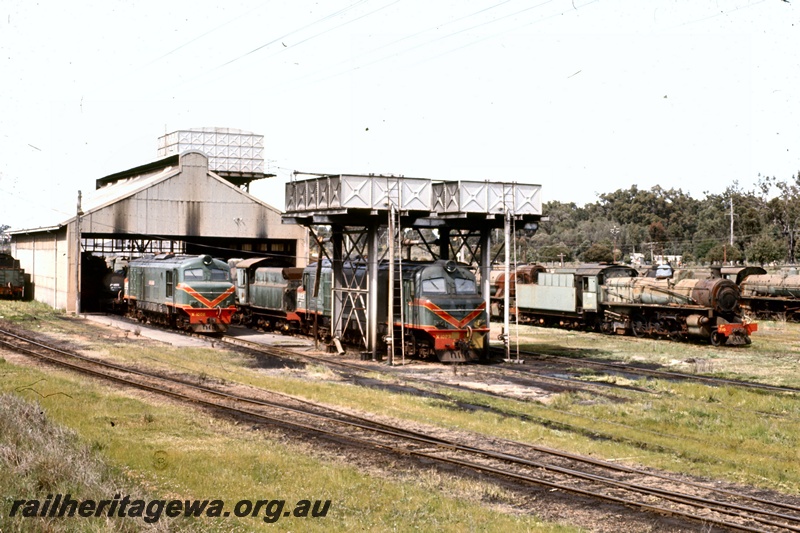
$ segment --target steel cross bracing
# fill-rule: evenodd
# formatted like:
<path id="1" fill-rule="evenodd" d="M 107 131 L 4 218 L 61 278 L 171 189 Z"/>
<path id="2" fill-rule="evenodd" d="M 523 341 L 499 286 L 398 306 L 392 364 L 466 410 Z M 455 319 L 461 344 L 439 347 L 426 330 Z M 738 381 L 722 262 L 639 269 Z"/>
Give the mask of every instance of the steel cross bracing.
<path id="1" fill-rule="evenodd" d="M 481 242 L 480 237 L 483 230 L 461 229 L 457 230 L 451 230 L 449 234 L 449 247 L 453 258 L 471 265 L 477 266 L 481 264 L 480 255 Z"/>
<path id="2" fill-rule="evenodd" d="M 332 288 L 335 302 L 333 318 L 334 322 L 334 336 L 339 339 L 344 338 L 345 332 L 358 331 L 357 342 L 366 348 L 367 317 L 366 313 L 368 305 L 366 300 L 368 291 L 365 285 L 364 260 L 367 256 L 368 238 L 368 227 L 352 227 L 346 226 L 334 232 L 334 243 L 341 235 L 341 258 L 337 258 L 335 252 L 333 266 L 333 274 L 339 283 L 335 283 Z M 347 339 L 353 342 L 357 339 Z"/>

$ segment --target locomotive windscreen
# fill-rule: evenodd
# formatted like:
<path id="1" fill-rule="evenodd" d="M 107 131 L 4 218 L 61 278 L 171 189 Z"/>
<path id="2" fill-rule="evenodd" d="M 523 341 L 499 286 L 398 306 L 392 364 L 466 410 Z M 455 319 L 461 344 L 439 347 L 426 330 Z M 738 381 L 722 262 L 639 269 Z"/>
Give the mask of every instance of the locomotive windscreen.
<path id="1" fill-rule="evenodd" d="M 435 265 L 427 268 L 422 272 L 421 279 L 421 294 L 436 295 L 452 294 L 463 295 L 473 295 L 478 294 L 476 281 L 469 272 L 454 266 L 449 270 L 439 265 Z"/>

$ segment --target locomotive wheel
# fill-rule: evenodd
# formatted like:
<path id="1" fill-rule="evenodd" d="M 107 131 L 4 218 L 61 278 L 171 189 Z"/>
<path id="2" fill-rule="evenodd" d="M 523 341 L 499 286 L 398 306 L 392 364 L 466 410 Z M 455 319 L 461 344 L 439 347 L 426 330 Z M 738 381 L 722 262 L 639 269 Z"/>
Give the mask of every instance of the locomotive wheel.
<path id="1" fill-rule="evenodd" d="M 637 338 L 641 338 L 645 336 L 647 332 L 646 325 L 642 322 L 637 320 L 632 322 L 631 327 L 633 333 Z"/>
<path id="2" fill-rule="evenodd" d="M 721 334 L 717 331 L 713 331 L 710 336 L 710 341 L 713 346 L 719 346 L 724 343 L 725 339 L 725 336 Z"/>

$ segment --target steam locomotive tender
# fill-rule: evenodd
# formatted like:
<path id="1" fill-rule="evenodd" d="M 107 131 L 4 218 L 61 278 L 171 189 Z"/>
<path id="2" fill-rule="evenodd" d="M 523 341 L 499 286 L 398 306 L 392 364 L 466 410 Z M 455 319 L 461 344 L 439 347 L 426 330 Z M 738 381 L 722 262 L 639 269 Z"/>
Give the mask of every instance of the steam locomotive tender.
<path id="1" fill-rule="evenodd" d="M 721 278 L 711 279 L 684 279 L 676 282 L 668 279 L 638 277 L 638 271 L 628 266 L 587 264 L 574 269 L 562 269 L 555 272 L 538 272 L 530 283 L 516 282 L 516 304 L 521 321 L 542 325 L 589 329 L 611 334 L 631 334 L 638 336 L 664 337 L 676 340 L 691 339 L 706 339 L 714 345 L 750 344 L 750 333 L 757 330 L 757 324 L 743 322 L 739 306 L 740 290 L 733 281 Z"/>
<path id="2" fill-rule="evenodd" d="M 127 314 L 141 321 L 149 321 L 170 327 L 204 333 L 222 333 L 226 331 L 236 310 L 234 288 L 230 278 L 230 269 L 227 264 L 208 255 L 192 256 L 167 254 L 131 260 L 128 267 L 128 275 L 125 280 L 124 297 L 127 304 Z"/>
<path id="3" fill-rule="evenodd" d="M 0 253 L 0 297 L 14 299 L 22 299 L 24 296 L 24 289 L 25 283 L 24 274 L 24 270 L 20 268 L 19 261 L 13 258 L 10 254 L 4 253 Z"/>

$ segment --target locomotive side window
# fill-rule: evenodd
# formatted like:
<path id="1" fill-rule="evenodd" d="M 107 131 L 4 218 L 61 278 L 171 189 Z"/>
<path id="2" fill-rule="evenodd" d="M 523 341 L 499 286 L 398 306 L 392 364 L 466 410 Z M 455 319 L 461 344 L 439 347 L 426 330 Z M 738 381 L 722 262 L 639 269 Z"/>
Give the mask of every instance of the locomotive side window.
<path id="1" fill-rule="evenodd" d="M 427 294 L 446 294 L 447 292 L 446 282 L 445 279 L 440 277 L 441 278 L 431 278 L 422 280 L 422 293 Z"/>
<path id="2" fill-rule="evenodd" d="M 211 281 L 229 281 L 229 274 L 227 271 L 220 269 L 211 269 Z"/>
<path id="3" fill-rule="evenodd" d="M 204 272 L 202 268 L 193 268 L 184 270 L 184 281 L 203 281 L 204 277 Z"/>
<path id="4" fill-rule="evenodd" d="M 166 297 L 169 298 L 173 296 L 173 271 L 166 271 L 165 284 Z"/>

